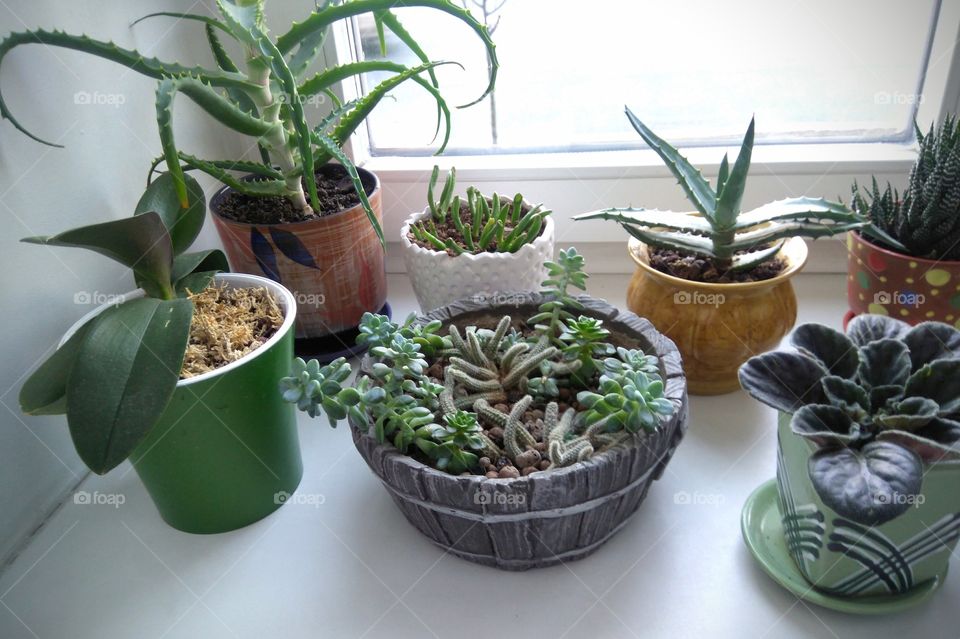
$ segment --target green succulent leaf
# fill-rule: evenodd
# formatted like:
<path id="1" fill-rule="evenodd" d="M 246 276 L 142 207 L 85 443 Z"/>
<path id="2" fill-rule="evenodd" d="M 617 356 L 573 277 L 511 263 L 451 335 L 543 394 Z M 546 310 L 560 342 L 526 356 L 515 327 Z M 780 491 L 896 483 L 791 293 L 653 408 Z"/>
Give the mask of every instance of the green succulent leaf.
<path id="1" fill-rule="evenodd" d="M 733 228 L 740 212 L 741 203 L 751 162 L 754 139 L 755 122 L 752 117 L 744 138 L 737 158 L 731 171 L 724 181 L 723 190 L 718 192 L 715 217 L 715 223 L 718 228 L 725 229 Z"/>
<path id="2" fill-rule="evenodd" d="M 67 419 L 73 442 L 82 460 L 95 473 L 104 474 L 125 460 L 149 432 L 163 412 L 176 386 L 188 340 L 193 304 L 185 299 L 163 300 L 140 298 L 104 310 L 83 340 L 67 382 Z"/>

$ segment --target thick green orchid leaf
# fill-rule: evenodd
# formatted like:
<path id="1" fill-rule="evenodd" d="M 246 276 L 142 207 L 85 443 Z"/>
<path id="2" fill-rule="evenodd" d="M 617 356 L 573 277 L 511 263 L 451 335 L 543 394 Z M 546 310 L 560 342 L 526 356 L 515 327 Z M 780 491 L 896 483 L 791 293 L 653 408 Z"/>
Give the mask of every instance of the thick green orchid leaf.
<path id="1" fill-rule="evenodd" d="M 806 404 L 827 404 L 828 400 L 822 389 L 821 380 L 828 374 L 825 368 L 813 359 L 797 353 L 780 351 L 774 351 L 753 357 L 739 368 L 740 385 L 754 398 L 774 408 L 789 413 L 793 413 Z"/>
<path id="2" fill-rule="evenodd" d="M 171 239 L 164 223 L 157 213 L 149 212 L 144 214 L 118 220 L 75 228 L 53 236 L 23 238 L 24 242 L 47 245 L 86 248 L 106 256 L 134 270 L 136 282 L 152 297 L 172 298 L 171 275 L 173 252 Z"/>
<path id="3" fill-rule="evenodd" d="M 913 327 L 903 337 L 903 341 L 909 346 L 913 370 L 916 371 L 926 364 L 942 358 L 960 358 L 960 331 L 950 325 L 939 322 L 924 322 Z"/>
<path id="4" fill-rule="evenodd" d="M 895 429 L 913 431 L 927 424 L 937 416 L 939 408 L 935 401 L 921 397 L 907 397 L 906 399 L 888 404 L 888 410 L 874 417 L 874 422 L 886 429 Z"/>
<path id="5" fill-rule="evenodd" d="M 858 348 L 843 334 L 824 325 L 812 323 L 808 323 L 797 327 L 791 336 L 791 343 L 800 351 L 816 359 L 833 375 L 853 380 L 860 364 Z"/>
<path id="6" fill-rule="evenodd" d="M 820 498 L 841 516 L 866 526 L 880 525 L 894 519 L 909 509 L 922 487 L 923 461 L 913 451 L 888 441 L 874 441 L 858 449 L 845 447 L 823 449 L 811 456 L 808 466 L 810 478 Z"/>
<path id="7" fill-rule="evenodd" d="M 856 422 L 843 410 L 829 405 L 806 405 L 799 408 L 791 420 L 791 429 L 797 435 L 811 440 L 821 447 L 831 445 L 845 445 L 854 442 L 861 437 L 861 426 Z"/>
<path id="8" fill-rule="evenodd" d="M 930 464 L 946 460 L 955 460 L 960 459 L 960 422 L 941 418 L 934 418 L 925 425 L 912 431 L 894 430 L 883 431 L 877 435 L 879 440 L 898 444 L 915 452 L 925 463 Z"/>
<path id="9" fill-rule="evenodd" d="M 168 231 L 172 244 L 174 255 L 179 255 L 188 249 L 199 234 L 204 223 L 206 202 L 202 188 L 192 176 L 184 175 L 188 199 L 188 205 L 185 209 L 180 203 L 173 177 L 168 172 L 164 172 L 149 185 L 140 199 L 135 209 L 135 216 L 151 211 L 157 213 Z"/>
<path id="10" fill-rule="evenodd" d="M 19 396 L 20 409 L 26 414 L 33 415 L 63 414 L 67 411 L 66 400 L 67 381 L 83 340 L 98 318 L 94 318 L 78 328 L 75 333 L 40 365 L 23 384 Z"/>
<path id="11" fill-rule="evenodd" d="M 124 461 L 148 433 L 164 410 L 176 386 L 188 340 L 193 304 L 187 299 L 162 300 L 139 298 L 105 310 L 82 342 L 67 383 L 67 419 L 74 445 L 81 458 L 91 470 L 102 475 Z"/>
<path id="12" fill-rule="evenodd" d="M 868 388 L 884 386 L 903 386 L 910 376 L 911 365 L 908 348 L 902 341 L 895 339 L 880 339 L 869 343 L 860 349 L 860 364 L 858 370 L 858 378 L 862 385 Z"/>
<path id="13" fill-rule="evenodd" d="M 229 267 L 226 257 L 223 252 L 217 249 L 181 254 L 174 259 L 173 278 L 178 296 L 184 297 L 188 292 L 197 293 L 206 288 L 216 273 L 229 271 Z"/>
<path id="14" fill-rule="evenodd" d="M 909 325 L 899 320 L 885 316 L 870 314 L 863 314 L 852 318 L 847 327 L 847 335 L 852 342 L 859 347 L 863 347 L 873 341 L 884 339 L 899 339 L 910 329 Z"/>
<path id="15" fill-rule="evenodd" d="M 863 420 L 868 416 L 871 407 L 869 397 L 865 389 L 848 379 L 833 375 L 822 378 L 822 388 L 830 404 L 844 411 L 852 418 L 857 421 Z"/>
<path id="16" fill-rule="evenodd" d="M 960 360 L 952 359 L 941 359 L 925 365 L 913 374 L 906 383 L 905 395 L 909 397 L 918 397 L 929 398 L 939 405 L 939 415 L 953 419 L 960 417 Z"/>

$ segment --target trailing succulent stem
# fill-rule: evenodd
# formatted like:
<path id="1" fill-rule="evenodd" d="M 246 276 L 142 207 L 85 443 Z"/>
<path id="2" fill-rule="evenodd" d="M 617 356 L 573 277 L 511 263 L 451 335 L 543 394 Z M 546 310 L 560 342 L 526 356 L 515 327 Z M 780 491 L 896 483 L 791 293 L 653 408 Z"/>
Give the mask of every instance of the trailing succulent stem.
<path id="1" fill-rule="evenodd" d="M 434 166 L 428 186 L 427 199 L 430 212 L 429 216 L 411 225 L 410 232 L 419 242 L 431 245 L 434 249 L 452 254 L 491 252 L 514 253 L 523 246 L 531 243 L 540 235 L 545 219 L 551 212 L 539 204 L 532 208 L 526 207 L 522 194 L 518 193 L 511 199 L 503 198 L 496 193 L 489 197 L 484 196 L 474 187 L 468 187 L 465 201 L 454 194 L 456 170 L 451 167 L 438 201 L 434 196 L 440 167 Z M 450 220 L 460 237 L 450 236 L 442 239 L 437 226 L 446 224 Z"/>
<path id="2" fill-rule="evenodd" d="M 754 120 L 750 122 L 738 155 L 731 168 L 726 154 L 721 162 L 716 189 L 673 147 L 663 140 L 626 109 L 627 118 L 640 136 L 661 158 L 679 183 L 696 210 L 694 214 L 639 208 L 612 208 L 579 215 L 573 219 L 606 219 L 618 222 L 632 236 L 650 246 L 710 258 L 719 272 L 747 270 L 775 257 L 786 239 L 797 236 L 812 239 L 834 235 L 865 227 L 869 223 L 842 204 L 818 198 L 800 197 L 772 202 L 748 212 L 742 212 L 740 207 L 750 166 L 754 141 Z"/>
<path id="3" fill-rule="evenodd" d="M 916 134 L 919 146 L 918 157 L 911 170 L 907 186 L 902 193 L 898 192 L 888 183 L 882 191 L 873 177 L 871 189 L 862 189 L 854 182 L 852 208 L 872 222 L 872 226 L 862 230 L 865 234 L 898 251 L 915 257 L 956 261 L 960 259 L 960 124 L 956 116 L 948 115 L 937 129 L 933 124 L 926 136 L 916 127 Z"/>
<path id="4" fill-rule="evenodd" d="M 510 316 L 502 317 L 493 329 L 449 324 L 447 336 L 440 336 L 441 322 L 422 323 L 409 319 L 400 326 L 384 316 L 365 314 L 357 341 L 370 347 L 370 374 L 362 376 L 349 394 L 340 389 L 350 371 L 340 360 L 325 367 L 298 361 L 291 376 L 280 382 L 284 397 L 312 415 L 322 408 L 333 421 L 346 417 L 359 427 L 371 430 L 379 443 L 390 441 L 404 453 L 413 447 L 437 468 L 456 473 L 485 471 L 488 476 L 512 477 L 571 464 L 632 440 L 639 431 L 654 432 L 661 420 L 674 412 L 673 402 L 664 398 L 657 357 L 622 348 L 614 350 L 601 320 L 583 315 L 575 317 L 571 311 L 584 311 L 584 306 L 568 292 L 570 287 L 584 289 L 583 257 L 573 249 L 560 251 L 557 263 L 547 263 L 549 279 L 544 282 L 546 300 L 526 323 L 536 327 L 529 336 L 517 333 Z M 594 387 L 599 372 L 599 394 L 581 389 Z M 561 413 L 561 390 L 566 394 L 566 409 Z M 430 376 L 441 365 L 443 380 Z"/>
<path id="5" fill-rule="evenodd" d="M 393 0 L 327 0 L 318 4 L 317 10 L 275 39 L 268 37 L 264 19 L 264 0 L 217 0 L 219 18 L 189 13 L 155 12 L 140 19 L 163 17 L 201 22 L 217 68 L 191 67 L 146 56 L 137 51 L 81 35 L 39 29 L 10 34 L 0 44 L 0 65 L 7 53 L 20 45 L 34 43 L 77 50 L 107 59 L 157 80 L 156 102 L 157 122 L 165 161 L 182 204 L 186 206 L 185 168 L 203 171 L 247 196 L 285 196 L 305 218 L 318 214 L 320 207 L 314 176 L 317 169 L 331 160 L 344 165 L 370 222 L 383 243 L 383 231 L 371 207 L 357 171 L 341 148 L 362 122 L 391 90 L 409 79 L 422 87 L 437 102 L 437 133 L 443 121 L 444 133 L 439 152 L 445 148 L 450 132 L 450 111 L 438 87 L 435 68 L 447 62 L 431 61 L 393 13 Z M 381 34 L 388 29 L 415 54 L 417 65 L 407 66 L 385 61 L 350 62 L 329 67 L 307 77 L 332 24 L 371 13 Z M 174 99 L 182 93 L 213 118 L 230 129 L 255 138 L 262 163 L 200 159 L 179 150 L 174 138 L 173 115 Z M 436 10 L 462 22 L 483 42 L 488 58 L 489 83 L 477 103 L 494 89 L 498 68 L 495 46 L 486 27 L 475 20 L 469 12 L 447 0 L 407 0 L 402 4 Z M 386 72 L 392 74 L 358 99 L 342 105 L 332 90 L 339 82 L 370 72 Z M 334 109 L 316 126 L 309 125 L 303 105 L 316 96 L 330 97 Z M 0 94 L 0 115 L 29 137 L 50 144 L 28 131 L 13 115 Z M 240 63 L 232 59 L 223 44 L 225 38 L 241 45 L 246 55 Z M 254 172 L 259 180 L 238 180 L 230 171 Z"/>

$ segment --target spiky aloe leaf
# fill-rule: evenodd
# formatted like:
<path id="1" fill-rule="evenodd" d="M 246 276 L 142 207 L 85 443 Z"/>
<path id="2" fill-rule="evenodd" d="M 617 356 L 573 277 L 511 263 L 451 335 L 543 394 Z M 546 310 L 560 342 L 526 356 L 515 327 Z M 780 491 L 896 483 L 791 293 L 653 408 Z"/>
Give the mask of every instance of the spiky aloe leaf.
<path id="1" fill-rule="evenodd" d="M 600 219 L 611 220 L 627 225 L 633 225 L 701 235 L 711 237 L 714 233 L 713 227 L 702 217 L 671 211 L 628 207 L 626 208 L 611 208 L 587 213 L 574 216 L 574 220 Z"/>
<path id="2" fill-rule="evenodd" d="M 758 266 L 777 255 L 783 247 L 784 242 L 780 241 L 769 247 L 754 251 L 738 254 L 733 256 L 731 265 L 728 270 L 734 272 L 740 272 L 747 271 Z"/>
<path id="3" fill-rule="evenodd" d="M 282 174 L 268 167 L 254 163 L 248 163 L 226 160 L 204 160 L 182 152 L 178 152 L 177 158 L 186 165 L 204 172 L 239 192 L 252 196 L 285 196 L 289 195 L 286 183 L 282 178 Z M 268 179 L 254 180 L 240 180 L 228 171 L 258 172 Z"/>
<path id="4" fill-rule="evenodd" d="M 729 176 L 729 164 L 728 155 L 726 152 L 722 159 L 719 167 L 716 191 L 717 193 L 721 193 Z"/>
<path id="5" fill-rule="evenodd" d="M 715 258 L 713 243 L 709 240 L 695 235 L 686 234 L 679 232 L 670 232 L 650 231 L 640 227 L 628 225 L 622 225 L 629 234 L 642 242 L 655 247 L 692 253 L 698 255 L 709 258 Z"/>
<path id="6" fill-rule="evenodd" d="M 305 20 L 295 24 L 284 34 L 277 39 L 276 44 L 280 52 L 287 53 L 311 34 L 327 28 L 337 21 L 371 12 L 387 11 L 397 6 L 396 0 L 354 0 L 347 3 L 326 7 L 312 14 Z M 462 21 L 481 38 L 486 48 L 489 74 L 488 83 L 483 93 L 475 100 L 462 106 L 470 106 L 483 100 L 494 88 L 499 66 L 496 54 L 496 48 L 485 26 L 480 23 L 466 10 L 446 0 L 404 0 L 402 7 L 424 7 L 444 12 Z M 405 38 L 398 31 L 394 30 L 386 17 L 383 22 L 402 39 Z"/>
<path id="7" fill-rule="evenodd" d="M 851 222 L 851 220 L 861 220 L 865 226 L 866 219 L 859 217 L 846 206 L 841 203 L 829 201 L 822 198 L 800 197 L 796 198 L 787 198 L 771 202 L 740 215 L 737 220 L 734 228 L 739 232 L 761 224 L 778 221 L 805 220 L 811 220 L 839 222 Z"/>
<path id="8" fill-rule="evenodd" d="M 840 223 L 825 225 L 813 222 L 796 222 L 781 223 L 764 227 L 759 227 L 751 231 L 736 234 L 735 239 L 729 246 L 734 251 L 751 250 L 758 246 L 762 246 L 797 236 L 801 236 L 810 239 L 833 236 L 861 228 L 864 222 Z"/>
<path id="9" fill-rule="evenodd" d="M 716 226 L 722 229 L 729 229 L 733 227 L 740 212 L 740 207 L 751 162 L 754 139 L 754 133 L 755 123 L 752 117 L 736 160 L 729 176 L 724 179 L 723 190 L 718 192 L 715 220 Z"/>
<path id="10" fill-rule="evenodd" d="M 636 117 L 629 108 L 625 108 L 626 115 L 632 126 L 643 139 L 661 158 L 667 167 L 679 182 L 688 198 L 708 221 L 715 222 L 715 215 L 717 203 L 716 194 L 701 173 L 684 157 L 675 148 L 659 137 Z"/>
<path id="11" fill-rule="evenodd" d="M 148 57 L 135 50 L 122 48 L 111 42 L 100 41 L 84 36 L 76 36 L 57 31 L 37 30 L 13 33 L 0 42 L 0 65 L 8 53 L 17 46 L 24 44 L 41 44 L 75 50 L 91 54 L 118 63 L 146 76 L 159 79 L 166 76 L 192 75 L 201 78 L 213 86 L 224 87 L 230 86 L 257 89 L 244 74 L 206 69 L 201 67 L 189 67 L 176 63 L 164 62 L 152 57 Z M 41 143 L 53 146 L 61 146 L 41 139 L 22 126 L 14 117 L 0 94 L 0 116 L 11 121 L 16 128 L 29 137 Z"/>

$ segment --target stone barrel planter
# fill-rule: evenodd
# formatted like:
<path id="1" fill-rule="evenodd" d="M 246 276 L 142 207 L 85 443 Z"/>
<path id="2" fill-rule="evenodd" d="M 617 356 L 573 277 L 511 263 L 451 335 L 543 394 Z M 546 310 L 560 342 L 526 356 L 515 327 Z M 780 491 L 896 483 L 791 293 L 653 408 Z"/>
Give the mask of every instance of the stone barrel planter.
<path id="1" fill-rule="evenodd" d="M 659 355 L 666 396 L 677 404 L 677 412 L 655 433 L 644 437 L 636 445 L 615 449 L 565 468 L 537 473 L 516 479 L 490 479 L 480 476 L 453 476 L 430 467 L 386 444 L 378 444 L 374 437 L 352 423 L 351 430 L 356 447 L 372 471 L 378 476 L 405 517 L 429 539 L 452 554 L 471 561 L 508 570 L 525 570 L 579 559 L 596 550 L 626 524 L 638 508 L 654 480 L 659 478 L 686 431 L 688 404 L 686 383 L 677 346 L 655 330 L 650 322 L 589 296 L 581 296 L 586 315 L 603 319 L 615 344 Z M 461 326 L 473 325 L 492 328 L 504 314 L 517 319 L 532 316 L 544 297 L 530 293 L 508 293 L 496 298 L 516 300 L 517 304 L 492 306 L 464 299 L 419 318 L 424 322 L 436 319 Z"/>

